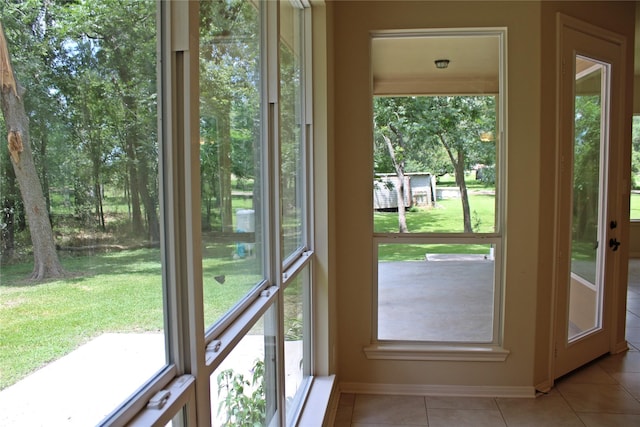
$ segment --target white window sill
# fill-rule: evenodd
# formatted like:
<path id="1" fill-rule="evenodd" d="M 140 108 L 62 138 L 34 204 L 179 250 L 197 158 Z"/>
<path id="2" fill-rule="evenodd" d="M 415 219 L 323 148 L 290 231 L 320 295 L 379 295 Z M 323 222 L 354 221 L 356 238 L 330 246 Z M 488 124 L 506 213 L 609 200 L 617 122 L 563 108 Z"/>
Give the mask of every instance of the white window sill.
<path id="1" fill-rule="evenodd" d="M 329 420 L 330 404 L 334 392 L 335 384 L 335 375 L 320 377 L 314 377 L 313 382 L 297 424 L 297 426 L 312 427 L 316 426 L 321 427 Z"/>
<path id="2" fill-rule="evenodd" d="M 464 345 L 454 346 L 420 343 L 411 344 L 395 342 L 393 343 L 378 343 L 370 345 L 364 348 L 367 359 L 404 360 L 437 361 L 477 361 L 504 362 L 510 353 L 510 351 L 498 346 Z"/>

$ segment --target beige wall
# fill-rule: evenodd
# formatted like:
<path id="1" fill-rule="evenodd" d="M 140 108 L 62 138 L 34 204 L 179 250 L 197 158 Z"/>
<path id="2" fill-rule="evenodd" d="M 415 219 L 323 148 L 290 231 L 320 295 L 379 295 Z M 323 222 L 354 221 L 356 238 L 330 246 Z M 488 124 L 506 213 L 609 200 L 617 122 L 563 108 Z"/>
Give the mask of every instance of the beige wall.
<path id="1" fill-rule="evenodd" d="M 341 2 L 335 2 L 335 158 L 336 184 L 337 277 L 338 321 L 339 335 L 338 372 L 341 383 L 473 385 L 532 386 L 535 324 L 535 306 L 537 275 L 538 212 L 531 208 L 531 201 L 539 198 L 539 86 L 539 5 L 535 3 L 423 2 Z M 506 250 L 505 329 L 504 347 L 512 351 L 506 362 L 428 362 L 367 360 L 362 348 L 371 343 L 372 273 L 375 266 L 372 257 L 372 135 L 371 90 L 369 67 L 369 35 L 372 30 L 459 27 L 502 27 L 508 27 L 508 119 L 508 224 L 509 242 Z"/>
<path id="2" fill-rule="evenodd" d="M 554 4 L 534 2 L 429 2 L 335 1 L 333 5 L 333 16 L 335 97 L 334 120 L 336 284 L 338 342 L 336 348 L 337 372 L 340 384 L 406 384 L 530 387 L 545 380 L 548 364 L 551 270 L 553 202 L 545 192 L 553 182 L 554 123 L 553 118 L 554 87 L 547 80 L 554 81 L 555 27 Z M 374 262 L 372 256 L 372 114 L 369 63 L 369 39 L 371 31 L 389 29 L 508 27 L 507 234 L 504 303 L 504 345 L 511 353 L 505 362 L 394 361 L 367 359 L 362 349 L 371 343 L 371 329 Z M 623 5 L 572 2 L 558 5 L 559 9 L 575 7 L 581 11 L 573 15 L 614 30 L 627 29 L 628 11 Z M 541 52 L 545 52 L 545 63 L 541 65 Z"/>

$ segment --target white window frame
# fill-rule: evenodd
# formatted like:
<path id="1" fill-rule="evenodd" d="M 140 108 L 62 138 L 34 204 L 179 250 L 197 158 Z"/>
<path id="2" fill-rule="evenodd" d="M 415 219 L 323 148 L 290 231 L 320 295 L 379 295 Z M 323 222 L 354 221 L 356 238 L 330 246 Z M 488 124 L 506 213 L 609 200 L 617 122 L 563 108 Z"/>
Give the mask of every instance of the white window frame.
<path id="1" fill-rule="evenodd" d="M 278 314 L 278 325 L 276 358 L 277 380 L 277 410 L 272 425 L 296 425 L 314 384 L 312 296 L 314 292 L 313 214 L 312 145 L 313 130 L 311 60 L 311 8 L 307 2 L 292 1 L 295 7 L 304 8 L 303 91 L 303 170 L 306 209 L 303 241 L 305 245 L 285 260 L 280 259 L 281 240 L 273 237 L 281 235 L 279 192 L 278 117 L 279 99 L 279 6 L 277 2 L 263 2 L 263 20 L 261 40 L 263 55 L 263 129 L 267 146 L 263 147 L 265 198 L 264 214 L 266 279 L 243 298 L 230 314 L 205 331 L 203 308 L 199 191 L 200 185 L 199 168 L 191 166 L 199 164 L 198 85 L 198 43 L 197 39 L 199 20 L 198 2 L 158 1 L 159 57 L 158 75 L 161 80 L 159 92 L 159 136 L 162 147 L 160 159 L 161 205 L 163 209 L 162 249 L 165 286 L 165 333 L 168 364 L 133 395 L 128 402 L 103 421 L 102 425 L 128 425 L 163 426 L 173 419 L 174 425 L 195 426 L 208 426 L 212 418 L 210 376 L 251 328 L 272 306 Z M 310 284 L 305 291 L 304 369 L 305 381 L 300 387 L 300 396 L 292 414 L 285 414 L 284 376 L 283 291 L 307 266 Z M 162 403 L 156 407 L 147 406 L 156 396 Z M 326 381 L 320 381 L 315 389 L 326 388 Z"/>
<path id="2" fill-rule="evenodd" d="M 506 188 L 507 106 L 507 29 L 502 27 L 494 28 L 459 28 L 451 29 L 396 31 L 380 31 L 371 34 L 371 39 L 389 37 L 397 38 L 406 37 L 473 36 L 496 36 L 499 40 L 499 90 L 496 99 L 498 128 L 496 190 L 496 216 L 495 233 L 374 233 L 372 253 L 373 259 L 372 337 L 370 345 L 363 347 L 367 359 L 413 360 L 505 361 L 510 352 L 502 347 L 503 335 L 503 320 L 504 268 L 506 232 L 505 227 Z M 491 244 L 495 247 L 493 319 L 493 341 L 489 343 L 382 340 L 378 339 L 378 248 L 380 244 L 428 244 L 439 243 L 462 244 Z"/>

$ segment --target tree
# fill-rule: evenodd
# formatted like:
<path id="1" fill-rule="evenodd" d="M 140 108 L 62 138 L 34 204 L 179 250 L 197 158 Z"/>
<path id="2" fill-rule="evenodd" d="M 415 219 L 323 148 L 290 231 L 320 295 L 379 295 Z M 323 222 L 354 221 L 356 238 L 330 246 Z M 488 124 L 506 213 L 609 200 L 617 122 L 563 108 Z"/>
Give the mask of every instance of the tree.
<path id="1" fill-rule="evenodd" d="M 442 168 L 441 157 L 436 150 L 444 150 L 455 175 L 456 183 L 460 191 L 463 212 L 464 232 L 473 233 L 465 173 L 469 166 L 476 163 L 491 164 L 495 163 L 495 142 L 482 136 L 495 135 L 495 98 L 490 96 L 415 96 L 413 97 L 376 98 L 374 103 L 375 131 L 376 136 L 383 139 L 399 180 L 406 171 L 407 159 L 411 159 L 414 166 L 435 168 L 437 174 Z M 403 233 L 402 215 L 399 214 L 400 229 Z"/>
<path id="2" fill-rule="evenodd" d="M 601 105 L 600 96 L 589 96 L 583 95 L 575 97 L 575 128 L 573 188 L 573 221 L 572 228 L 573 236 L 576 241 L 592 242 L 597 239 L 600 167 Z"/>
<path id="3" fill-rule="evenodd" d="M 24 96 L 26 91 L 15 78 L 11 64 L 8 46 L 5 38 L 2 24 L 0 22 L 0 101 L 7 132 L 8 147 L 15 175 L 18 182 L 27 217 L 33 248 L 34 268 L 30 278 L 36 280 L 64 276 L 65 272 L 58 258 L 53 238 L 53 234 L 45 200 L 35 166 L 29 136 L 29 120 L 24 107 Z"/>
<path id="4" fill-rule="evenodd" d="M 399 232 L 404 233 L 408 232 L 405 208 L 406 204 L 405 197 L 405 173 L 407 148 L 407 143 L 405 140 L 405 130 L 410 133 L 411 125 L 408 121 L 406 104 L 411 102 L 411 98 L 378 98 L 376 104 L 374 119 L 376 134 L 382 141 L 391 164 L 398 180 L 397 197 Z"/>
<path id="5" fill-rule="evenodd" d="M 11 59 L 16 76 L 22 86 L 28 88 L 28 96 L 23 99 L 25 112 L 29 118 L 29 140 L 36 170 L 40 180 L 47 209 L 51 217 L 50 194 L 50 187 L 56 184 L 62 159 L 68 158 L 68 137 L 64 135 L 64 121 L 60 120 L 59 109 L 55 93 L 55 80 L 59 77 L 56 59 L 58 52 L 54 26 L 54 16 L 58 15 L 58 2 L 23 0 L 7 3 L 0 10 L 0 20 L 3 24 L 8 46 L 19 46 L 21 49 L 13 49 Z M 11 163 L 10 156 L 2 156 L 2 191 L 4 218 L 2 260 L 7 261 L 13 258 L 14 238 L 27 228 L 22 198 Z"/>
<path id="6" fill-rule="evenodd" d="M 215 171 L 203 170 L 203 189 L 211 191 L 217 195 L 222 231 L 233 231 L 231 180 L 232 172 L 241 172 L 243 177 L 254 175 L 251 169 L 255 163 L 254 153 L 258 153 L 256 144 L 259 128 L 257 124 L 260 108 L 259 40 L 258 11 L 253 3 L 241 0 L 208 0 L 200 3 L 201 37 L 200 68 L 201 110 L 203 116 L 201 134 L 205 137 L 203 148 L 206 153 L 208 167 L 215 166 Z M 209 155 L 214 153 L 218 155 L 214 162 Z"/>

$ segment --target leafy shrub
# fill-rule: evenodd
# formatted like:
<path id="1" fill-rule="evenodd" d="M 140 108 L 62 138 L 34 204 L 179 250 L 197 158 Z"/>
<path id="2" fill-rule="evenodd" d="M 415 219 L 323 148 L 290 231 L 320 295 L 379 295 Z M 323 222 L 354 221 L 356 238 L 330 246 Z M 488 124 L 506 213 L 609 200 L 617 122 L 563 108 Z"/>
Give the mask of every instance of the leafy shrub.
<path id="1" fill-rule="evenodd" d="M 228 369 L 221 372 L 217 377 L 218 391 L 218 396 L 222 398 L 219 405 L 218 414 L 223 415 L 225 419 L 223 426 L 246 426 L 257 427 L 265 425 L 266 413 L 266 399 L 264 387 L 264 378 L 265 368 L 263 360 L 256 360 L 253 368 L 251 372 L 252 376 L 250 380 L 245 378 L 243 374 L 234 372 L 233 369 Z"/>

